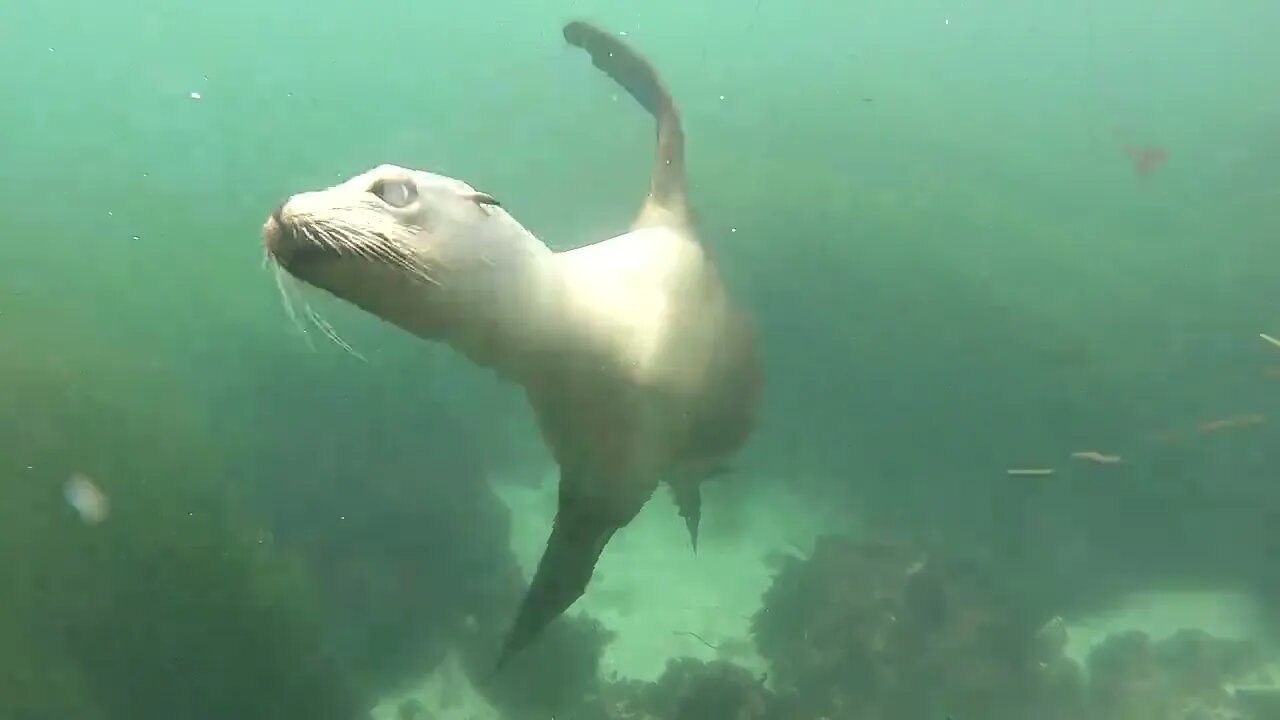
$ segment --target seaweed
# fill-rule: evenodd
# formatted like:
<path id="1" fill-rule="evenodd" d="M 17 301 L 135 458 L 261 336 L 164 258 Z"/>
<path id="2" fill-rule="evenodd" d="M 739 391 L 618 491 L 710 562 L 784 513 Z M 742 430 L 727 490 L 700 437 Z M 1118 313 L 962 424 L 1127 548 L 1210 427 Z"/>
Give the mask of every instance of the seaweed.
<path id="1" fill-rule="evenodd" d="M 144 357 L 95 338 L 90 328 L 42 317 L 40 326 L 10 328 L 0 355 L 0 372 L 6 381 L 0 396 L 0 459 L 0 546 L 6 569 L 0 597 L 0 716 L 17 720 L 72 717 L 87 720 L 147 720 L 154 718 L 269 720 L 284 717 L 351 720 L 361 714 L 346 681 L 322 652 L 319 620 L 308 575 L 244 513 L 197 409 L 183 400 L 191 394 Z M 109 500 L 110 510 L 100 522 L 87 523 L 64 501 L 64 483 L 75 473 L 91 479 Z"/>

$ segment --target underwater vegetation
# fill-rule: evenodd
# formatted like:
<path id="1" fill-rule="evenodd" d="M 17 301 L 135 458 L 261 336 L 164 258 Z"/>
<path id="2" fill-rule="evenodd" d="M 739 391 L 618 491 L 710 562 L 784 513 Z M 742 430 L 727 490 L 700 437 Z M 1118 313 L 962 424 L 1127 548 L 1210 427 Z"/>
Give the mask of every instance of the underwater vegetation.
<path id="1" fill-rule="evenodd" d="M 548 717 L 579 718 L 599 717 L 596 704 L 602 687 L 599 677 L 600 661 L 606 646 L 614 638 L 612 633 L 590 618 L 580 615 L 563 617 L 549 625 L 544 636 L 517 657 L 501 672 L 486 679 L 486 673 L 491 673 L 491 661 L 504 638 L 497 632 L 505 626 L 493 628 L 483 642 L 474 645 L 471 666 L 473 682 L 480 685 L 488 701 L 501 711 L 506 720 L 537 720 Z"/>
<path id="2" fill-rule="evenodd" d="M 490 417 L 484 426 L 428 381 L 407 389 L 402 377 L 421 373 L 420 354 L 381 358 L 375 371 L 336 355 L 309 353 L 304 363 L 283 352 L 263 351 L 241 375 L 240 384 L 222 394 L 218 414 L 246 431 L 232 442 L 237 481 L 267 517 L 277 544 L 302 558 L 318 589 L 326 649 L 354 682 L 361 698 L 384 698 L 406 691 L 434 672 L 445 674 L 451 653 L 484 699 L 513 720 L 540 720 L 562 714 L 596 691 L 600 656 L 612 636 L 593 620 L 574 616 L 552 624 L 544 637 L 497 676 L 491 666 L 527 583 L 511 548 L 511 514 L 487 478 L 501 461 L 490 448 L 471 439 L 494 432 Z M 432 711 L 406 703 L 403 712 L 410 716 Z M 334 419 L 333 407 L 343 407 L 342 418 Z"/>
<path id="3" fill-rule="evenodd" d="M 783 718 L 927 718 L 931 717 L 1050 718 L 1059 698 L 1070 695 L 1078 675 L 1059 665 L 1052 647 L 1046 647 L 1039 630 L 1045 621 L 1020 611 L 983 569 L 970 562 L 939 559 L 911 546 L 888 542 L 859 542 L 836 536 L 822 537 L 808 561 L 790 560 L 781 568 L 753 624 L 758 649 L 770 663 Z"/>
<path id="4" fill-rule="evenodd" d="M 49 322 L 49 308 L 41 308 L 41 327 L 8 327 L 0 359 L 5 388 L 1 393 L 0 542 L 5 568 L 0 590 L 0 716 L 7 719 L 146 720 L 153 718 L 268 720 L 290 717 L 343 720 L 359 717 L 358 703 L 341 672 L 325 658 L 312 586 L 300 565 L 277 549 L 253 518 L 242 514 L 197 412 L 185 402 L 177 384 L 167 384 L 147 358 L 95 337 L 87 324 Z"/>
<path id="5" fill-rule="evenodd" d="M 909 720 L 944 717 L 979 717 L 989 720 L 1072 720 L 1182 720 L 1190 718 L 1246 718 L 1232 691 L 1234 685 L 1271 686 L 1266 657 L 1254 644 L 1214 638 L 1200 631 L 1185 630 L 1159 642 L 1138 631 L 1110 636 L 1092 651 L 1083 666 L 1064 654 L 1068 638 L 1062 620 L 1029 610 L 983 564 L 894 542 L 860 542 L 839 535 L 821 538 L 810 559 L 789 561 L 778 574 L 754 623 L 757 646 L 772 668 L 774 714 L 758 716 L 792 720 Z"/>
<path id="6" fill-rule="evenodd" d="M 1200 630 L 1183 630 L 1158 640 L 1136 631 L 1109 634 L 1080 662 L 1066 654 L 1067 630 L 1062 619 L 1023 605 L 985 564 L 907 543 L 859 540 L 831 534 L 820 539 L 809 558 L 788 558 L 780 568 L 753 623 L 755 642 L 771 671 L 763 677 L 725 660 L 672 659 L 656 682 L 601 678 L 594 686 L 583 684 L 577 702 L 558 705 L 554 717 L 565 720 L 936 720 L 940 718 L 1001 720 L 1274 720 L 1280 700 L 1270 659 L 1252 642 L 1215 638 Z"/>

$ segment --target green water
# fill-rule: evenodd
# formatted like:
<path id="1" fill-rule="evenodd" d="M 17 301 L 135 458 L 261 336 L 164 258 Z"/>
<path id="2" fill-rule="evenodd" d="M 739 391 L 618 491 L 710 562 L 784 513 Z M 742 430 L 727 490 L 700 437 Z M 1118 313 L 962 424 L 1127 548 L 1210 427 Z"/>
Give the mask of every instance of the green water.
<path id="1" fill-rule="evenodd" d="M 460 177 L 489 193 L 552 248 L 567 249 L 624 231 L 645 188 L 652 150 L 651 120 L 559 36 L 563 21 L 583 17 L 625 34 L 660 67 L 685 115 L 693 199 L 730 284 L 758 321 L 768 383 L 760 428 L 739 460 L 742 495 L 782 485 L 886 532 L 1005 558 L 1000 568 L 1055 596 L 1072 582 L 1092 587 L 1057 611 L 1104 604 L 1110 593 L 1172 584 L 1248 590 L 1273 618 L 1280 616 L 1280 493 L 1275 478 L 1280 350 L 1258 334 L 1280 335 L 1276 291 L 1280 262 L 1277 3 L 1037 3 L 593 2 L 491 3 L 87 3 L 62 0 L 0 8 L 0 343 L 6 381 L 0 435 L 7 511 L 0 564 L 14 567 L 6 615 L 15 655 L 0 662 L 0 718 L 161 718 L 164 705 L 163 660 L 121 661 L 145 653 L 198 653 L 209 661 L 166 671 L 189 680 L 209 717 L 299 717 L 260 698 L 344 684 L 382 689 L 378 654 L 257 684 L 231 680 L 211 643 L 237 644 L 235 622 L 210 615 L 204 640 L 175 631 L 125 647 L 149 613 L 93 600 L 144 586 L 129 555 L 155 543 L 165 557 L 224 542 L 249 570 L 215 568 L 175 592 L 201 597 L 267 562 L 304 606 L 362 581 L 324 579 L 323 557 L 387 558 L 379 579 L 436 561 L 415 528 L 450 524 L 439 492 L 413 489 L 424 462 L 438 478 L 545 474 L 548 460 L 516 391 L 439 347 L 420 342 L 315 290 L 302 295 L 364 360 L 291 321 L 264 260 L 259 228 L 279 200 L 388 162 Z M 504 519 L 499 533 L 468 526 L 430 536 L 438 549 L 474 529 L 475 565 L 451 564 L 438 583 L 469 587 L 438 614 L 472 616 L 471 602 L 507 607 L 484 578 L 510 575 Z M 86 534 L 62 504 L 62 481 L 73 471 L 97 477 L 122 508 L 109 541 Z M 320 657 L 310 632 L 327 637 L 326 621 L 258 621 L 286 657 Z M 216 607 L 292 607 L 246 589 L 255 600 L 184 606 L 171 627 L 188 629 Z M 1148 175 L 1137 173 L 1125 145 L 1163 148 L 1168 161 Z M 185 533 L 180 518 L 194 506 L 235 517 Z M 1007 468 L 1054 466 L 1054 480 L 1027 488 Z M 1265 417 L 1260 424 L 1206 433 L 1204 423 L 1242 415 Z M 1070 460 L 1081 449 L 1120 455 L 1114 468 Z M 387 520 L 391 508 L 431 506 L 436 516 Z M 369 529 L 352 533 L 325 519 L 366 514 Z M 352 600 L 337 614 L 400 617 Z M 65 625 L 93 627 L 97 641 L 67 641 Z M 1093 549 L 1074 566 L 1060 553 L 1081 543 Z M 89 599 L 71 609 L 50 600 L 70 593 Z M 424 592 L 406 580 L 387 599 Z M 367 644 L 357 629 L 343 647 Z"/>

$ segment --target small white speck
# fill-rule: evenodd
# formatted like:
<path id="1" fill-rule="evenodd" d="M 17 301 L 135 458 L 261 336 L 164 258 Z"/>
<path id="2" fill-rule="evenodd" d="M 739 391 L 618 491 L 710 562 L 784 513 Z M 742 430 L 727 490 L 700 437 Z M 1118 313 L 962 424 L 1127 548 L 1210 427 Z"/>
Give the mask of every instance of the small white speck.
<path id="1" fill-rule="evenodd" d="M 339 519 L 341 520 L 345 520 L 345 516 L 340 516 Z"/>
<path id="2" fill-rule="evenodd" d="M 949 19 L 944 19 L 944 25 L 949 25 Z"/>
<path id="3" fill-rule="evenodd" d="M 201 100 L 203 96 L 198 92 L 191 92 L 189 97 L 193 100 Z"/>
<path id="4" fill-rule="evenodd" d="M 140 236 L 138 235 L 132 235 L 131 238 L 134 241 L 138 241 L 140 240 Z"/>
<path id="5" fill-rule="evenodd" d="M 719 98 L 719 100 L 723 101 L 725 100 L 725 96 L 724 95 L 720 95 Z"/>
<path id="6" fill-rule="evenodd" d="M 49 46 L 48 51 L 51 53 L 55 52 L 55 48 Z"/>
<path id="7" fill-rule="evenodd" d="M 628 34 L 626 31 L 620 31 L 618 32 L 619 36 L 625 37 L 629 35 Z"/>
<path id="8" fill-rule="evenodd" d="M 113 217 L 114 215 L 113 211 L 108 211 L 107 214 L 109 217 Z"/>
<path id="9" fill-rule="evenodd" d="M 737 232 L 737 228 L 735 227 L 736 228 L 731 228 L 730 231 L 731 233 L 735 233 Z"/>

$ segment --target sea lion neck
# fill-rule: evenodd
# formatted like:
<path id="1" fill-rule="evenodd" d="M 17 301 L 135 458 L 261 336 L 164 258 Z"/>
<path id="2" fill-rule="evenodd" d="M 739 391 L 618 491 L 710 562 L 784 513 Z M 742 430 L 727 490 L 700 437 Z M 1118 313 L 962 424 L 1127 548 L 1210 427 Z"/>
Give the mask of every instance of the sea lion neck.
<path id="1" fill-rule="evenodd" d="M 502 251 L 473 264 L 465 273 L 450 272 L 445 287 L 449 319 L 436 339 L 443 340 L 475 364 L 493 369 L 507 379 L 527 385 L 545 372 L 548 359 L 558 357 L 572 341 L 567 332 L 569 324 L 565 317 L 568 279 L 552 250 L 523 228 L 518 228 Z"/>

